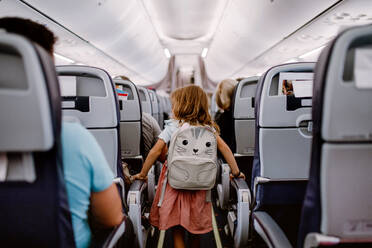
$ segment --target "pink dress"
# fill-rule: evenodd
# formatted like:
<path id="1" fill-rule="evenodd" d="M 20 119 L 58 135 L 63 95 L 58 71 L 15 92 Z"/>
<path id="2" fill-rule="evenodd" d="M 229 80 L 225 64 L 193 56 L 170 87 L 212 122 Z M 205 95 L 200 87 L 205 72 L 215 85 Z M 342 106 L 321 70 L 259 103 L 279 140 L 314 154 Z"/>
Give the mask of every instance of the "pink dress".
<path id="1" fill-rule="evenodd" d="M 161 172 L 155 198 L 152 205 L 150 213 L 150 222 L 152 225 L 157 227 L 161 230 L 166 230 L 179 224 L 192 234 L 203 234 L 212 231 L 212 218 L 211 203 L 206 201 L 206 191 L 202 190 L 198 191 L 184 190 L 180 190 L 174 189 L 167 183 L 161 208 L 157 206 L 161 193 L 162 186 L 167 168 L 166 163 L 165 163 Z"/>

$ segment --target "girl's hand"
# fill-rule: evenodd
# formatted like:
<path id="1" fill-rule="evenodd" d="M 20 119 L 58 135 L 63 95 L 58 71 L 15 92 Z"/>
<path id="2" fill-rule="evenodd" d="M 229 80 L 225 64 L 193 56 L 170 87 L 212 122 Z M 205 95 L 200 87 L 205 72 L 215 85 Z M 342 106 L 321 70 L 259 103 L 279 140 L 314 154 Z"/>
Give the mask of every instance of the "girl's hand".
<path id="1" fill-rule="evenodd" d="M 140 173 L 137 174 L 131 177 L 132 182 L 133 181 L 138 179 L 139 180 L 147 180 L 147 175 L 143 175 Z"/>
<path id="2" fill-rule="evenodd" d="M 238 176 L 237 177 L 235 173 L 235 177 L 231 172 L 230 175 L 230 179 L 237 178 L 241 178 L 245 180 L 245 177 L 244 173 L 240 171 Z"/>

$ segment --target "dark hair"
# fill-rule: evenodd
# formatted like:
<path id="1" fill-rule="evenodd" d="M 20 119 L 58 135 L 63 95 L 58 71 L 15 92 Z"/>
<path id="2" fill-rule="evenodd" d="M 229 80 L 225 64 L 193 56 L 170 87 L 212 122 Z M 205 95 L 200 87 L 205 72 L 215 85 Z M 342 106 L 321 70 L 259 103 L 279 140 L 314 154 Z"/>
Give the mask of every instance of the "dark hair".
<path id="1" fill-rule="evenodd" d="M 54 50 L 53 48 L 55 43 L 57 39 L 51 31 L 45 26 L 28 19 L 26 19 L 15 17 L 6 17 L 4 18 L 0 18 L 0 29 L 4 29 L 8 32 L 18 34 L 23 36 L 34 42 L 43 48 L 52 55 Z"/>

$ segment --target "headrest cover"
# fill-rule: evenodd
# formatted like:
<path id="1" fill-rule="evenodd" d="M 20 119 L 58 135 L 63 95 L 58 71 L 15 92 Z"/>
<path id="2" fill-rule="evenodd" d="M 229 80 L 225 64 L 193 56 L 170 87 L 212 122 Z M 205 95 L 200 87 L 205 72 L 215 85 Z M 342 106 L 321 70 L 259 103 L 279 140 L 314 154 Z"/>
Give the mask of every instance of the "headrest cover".
<path id="1" fill-rule="evenodd" d="M 137 89 L 134 83 L 131 82 L 126 80 L 116 79 L 115 78 L 114 83 L 115 83 L 118 96 L 120 111 L 120 115 L 121 121 L 140 121 L 141 119 L 141 105 Z"/>
<path id="2" fill-rule="evenodd" d="M 111 78 L 104 70 L 97 68 L 85 66 L 77 66 L 73 65 L 69 66 L 57 66 L 57 72 L 59 76 L 59 82 L 61 86 L 63 116 L 71 115 L 79 119 L 82 125 L 88 128 L 114 128 L 118 126 L 118 115 L 117 98 Z"/>
<path id="3" fill-rule="evenodd" d="M 312 87 L 313 74 L 315 63 L 294 63 L 292 64 L 288 64 L 276 66 L 268 70 L 260 81 L 262 85 L 262 91 L 258 99 L 260 104 L 259 113 L 259 126 L 264 127 L 298 127 L 302 121 L 309 121 L 311 118 L 311 111 L 312 101 L 309 92 L 309 85 Z M 298 96 L 293 94 L 293 88 L 295 84 L 303 84 L 303 87 L 296 92 L 300 93 Z M 307 96 L 303 96 L 306 92 Z"/>
<path id="4" fill-rule="evenodd" d="M 242 79 L 244 80 L 240 81 L 236 87 L 234 98 L 234 119 L 254 119 L 254 105 L 257 83 L 259 78 L 257 77 L 249 77 L 251 78 Z"/>
<path id="5" fill-rule="evenodd" d="M 372 26 L 368 25 L 350 29 L 340 34 L 335 41 L 334 45 L 330 54 L 329 63 L 326 69 L 326 73 L 324 85 L 322 123 L 321 135 L 324 140 L 329 141 L 372 141 L 372 116 L 371 112 L 372 106 L 372 33 Z"/>
<path id="6" fill-rule="evenodd" d="M 38 53 L 36 46 L 20 36 L 12 34 L 0 33 L 0 135 L 0 152 L 16 152 L 39 151 L 46 151 L 53 147 L 54 140 L 53 123 L 52 118 L 50 98 L 47 86 L 45 72 L 47 70 L 41 62 L 42 57 Z M 43 62 L 47 63 L 53 63 L 51 59 Z"/>

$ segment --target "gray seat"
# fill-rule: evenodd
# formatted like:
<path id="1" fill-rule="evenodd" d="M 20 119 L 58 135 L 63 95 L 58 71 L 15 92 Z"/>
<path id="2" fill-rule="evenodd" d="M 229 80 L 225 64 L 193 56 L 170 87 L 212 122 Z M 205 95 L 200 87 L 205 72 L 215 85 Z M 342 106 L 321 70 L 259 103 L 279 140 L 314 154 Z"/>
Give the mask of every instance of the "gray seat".
<path id="1" fill-rule="evenodd" d="M 152 104 L 150 99 L 150 95 L 147 89 L 143 87 L 139 86 L 137 88 L 138 90 L 141 103 L 142 112 L 149 113 L 147 114 L 153 115 Z"/>
<path id="2" fill-rule="evenodd" d="M 161 131 L 164 127 L 164 120 L 165 106 L 164 97 L 159 95 L 157 95 L 158 99 L 159 109 L 159 125 L 161 129 Z"/>
<path id="3" fill-rule="evenodd" d="M 61 155 L 61 107 L 57 79 L 53 62 L 49 54 L 43 49 L 18 35 L 0 32 L 0 158 L 0 234 L 1 246 L 6 247 L 75 247 L 72 225 L 63 176 L 63 165 Z"/>
<path id="4" fill-rule="evenodd" d="M 155 91 L 151 90 L 148 90 L 150 97 L 152 108 L 152 115 L 157 121 L 160 127 L 160 109 L 158 97 Z"/>
<path id="5" fill-rule="evenodd" d="M 322 52 L 317 65 L 314 85 L 314 89 L 318 94 L 313 98 L 314 138 L 312 147 L 310 177 L 304 204 L 300 229 L 299 242 L 307 247 L 319 247 L 328 244 L 339 247 L 372 247 L 372 182 L 371 178 L 372 172 L 372 86 L 371 81 L 372 61 L 370 55 L 372 51 L 372 25 L 352 28 L 343 32 Z"/>
<path id="6" fill-rule="evenodd" d="M 215 117 L 218 111 L 218 107 L 216 101 L 216 92 L 214 92 L 211 98 L 210 112 L 212 119 L 215 119 Z"/>
<path id="7" fill-rule="evenodd" d="M 267 227 L 274 227 L 265 224 L 269 217 L 281 227 L 291 243 L 295 245 L 297 238 L 297 234 L 302 204 L 305 192 L 309 168 L 312 136 L 311 129 L 312 125 L 311 118 L 311 91 L 305 96 L 301 96 L 298 85 L 303 86 L 307 83 L 298 81 L 312 76 L 315 63 L 296 63 L 276 66 L 267 71 L 260 79 L 257 86 L 255 106 L 256 128 L 256 143 L 252 174 L 254 204 L 253 220 L 256 232 L 264 239 L 268 239 L 267 234 Z M 283 84 L 288 86 L 284 90 L 291 91 L 290 85 L 295 89 L 294 94 L 288 93 L 288 95 L 282 93 Z"/>
<path id="8" fill-rule="evenodd" d="M 82 125 L 88 129 L 94 136 L 104 152 L 106 158 L 114 175 L 120 176 L 122 172 L 120 155 L 119 126 L 119 109 L 116 94 L 112 80 L 108 73 L 101 69 L 84 66 L 57 66 L 57 70 L 62 91 L 62 108 L 63 116 L 71 116 L 78 119 Z"/>
<path id="9" fill-rule="evenodd" d="M 142 114 L 141 109 L 141 105 L 138 92 L 135 84 L 127 80 L 115 79 L 114 81 L 115 85 L 124 91 L 128 93 L 127 99 L 121 99 L 119 95 L 120 121 L 120 130 L 121 152 L 121 158 L 124 159 L 129 157 L 130 158 L 141 156 L 141 142 L 142 130 L 141 121 Z"/>
<path id="10" fill-rule="evenodd" d="M 255 126 L 254 105 L 256 89 L 257 84 L 259 77 L 251 77 L 241 80 L 236 87 L 233 104 L 233 112 L 235 135 L 236 147 L 236 151 L 232 151 L 239 155 L 248 156 L 253 156 L 254 152 L 255 144 Z"/>

